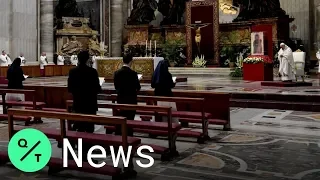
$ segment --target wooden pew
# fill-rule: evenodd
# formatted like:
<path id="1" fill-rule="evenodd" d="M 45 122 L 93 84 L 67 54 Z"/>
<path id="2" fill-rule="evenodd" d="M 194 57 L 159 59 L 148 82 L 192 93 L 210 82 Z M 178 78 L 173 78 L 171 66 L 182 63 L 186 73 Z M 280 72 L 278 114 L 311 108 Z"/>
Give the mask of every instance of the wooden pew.
<path id="1" fill-rule="evenodd" d="M 230 95 L 229 93 L 225 93 L 198 91 L 174 91 L 174 96 L 177 97 L 203 98 L 205 99 L 204 106 L 204 111 L 211 114 L 211 116 L 208 120 L 209 125 L 210 124 L 217 125 L 223 125 L 223 130 L 227 131 L 231 130 L 230 115 Z M 177 106 L 177 110 L 180 111 L 195 111 L 199 110 L 199 107 L 193 104 L 183 103 L 178 103 Z M 202 122 L 198 119 L 190 118 L 180 118 L 179 122 L 181 122 L 183 127 L 188 127 L 188 123 L 200 123 Z"/>
<path id="2" fill-rule="evenodd" d="M 0 93 L 2 98 L 2 100 L 0 100 L 0 104 L 2 105 L 3 109 L 3 114 L 0 115 L 0 120 L 7 120 L 8 116 L 7 113 L 7 109 L 12 107 L 15 106 L 25 107 L 29 107 L 35 110 L 36 109 L 42 109 L 45 105 L 45 103 L 43 102 L 36 102 L 35 98 L 36 94 L 37 93 L 33 90 L 26 90 L 4 89 L 0 89 Z M 6 100 L 6 96 L 8 93 L 19 94 L 26 96 L 32 97 L 32 101 L 8 101 Z M 16 116 L 13 118 L 17 121 L 24 121 L 26 126 L 30 125 L 30 122 L 32 118 L 33 117 Z M 38 122 L 42 122 L 41 119 L 42 118 L 35 118 L 35 121 Z"/>
<path id="3" fill-rule="evenodd" d="M 231 97 L 230 93 L 211 92 L 205 91 L 191 91 L 177 90 L 173 90 L 173 97 L 177 97 L 200 98 L 205 98 L 205 106 L 204 104 L 205 113 L 210 113 L 211 115 L 210 119 L 208 119 L 208 124 L 218 125 L 222 125 L 224 130 L 228 131 L 231 130 L 230 115 L 230 109 L 231 103 L 230 101 Z M 177 111 L 199 111 L 199 107 L 195 104 L 183 103 L 177 103 Z M 200 119 L 186 118 L 179 118 L 180 122 L 181 122 L 183 127 L 188 127 L 188 123 L 202 123 Z M 140 90 L 138 95 L 154 96 L 154 90 Z M 116 93 L 114 89 L 104 89 L 101 94 L 107 94 L 107 95 Z"/>
<path id="4" fill-rule="evenodd" d="M 74 68 L 76 66 L 72 65 L 48 65 L 46 66 L 45 67 L 45 75 L 46 77 L 57 76 L 67 76 L 69 73 L 70 69 Z"/>
<path id="5" fill-rule="evenodd" d="M 166 102 L 173 102 L 177 104 L 182 103 L 194 104 L 194 105 L 199 107 L 197 111 L 172 111 L 172 117 L 183 118 L 193 118 L 199 120 L 202 124 L 202 133 L 200 132 L 191 131 L 187 130 L 179 130 L 178 135 L 178 136 L 185 137 L 193 137 L 197 138 L 197 142 L 199 143 L 203 143 L 210 138 L 208 134 L 208 120 L 211 116 L 211 114 L 209 113 L 205 113 L 204 110 L 204 103 L 205 99 L 203 98 L 195 98 L 173 97 L 169 97 L 149 96 L 145 96 L 139 95 L 137 99 L 138 99 L 138 102 L 144 102 L 148 104 L 149 105 L 157 105 L 158 100 L 159 101 Z M 99 95 L 99 99 L 102 100 L 106 100 L 111 101 L 115 104 L 117 97 L 117 95 L 112 94 L 114 95 Z M 149 111 L 137 111 L 137 114 L 143 115 L 154 116 L 156 117 L 160 115 L 160 116 L 164 114 L 162 113 L 157 113 Z"/>
<path id="6" fill-rule="evenodd" d="M 168 138 L 168 148 L 163 148 L 165 147 L 149 144 L 148 145 L 154 148 L 155 153 L 161 154 L 161 160 L 166 161 L 170 160 L 174 157 L 179 156 L 179 154 L 176 148 L 176 143 L 177 133 L 181 128 L 180 124 L 172 123 L 172 114 L 171 107 L 154 106 L 146 105 L 137 105 L 115 104 L 109 104 L 102 103 L 98 104 L 99 108 L 113 109 L 113 116 L 117 116 L 119 110 L 126 110 L 145 111 L 149 111 L 153 112 L 162 113 L 163 115 L 168 117 L 168 122 L 148 122 L 129 120 L 127 122 L 127 126 L 135 131 L 138 131 L 148 133 L 154 133 L 158 135 L 167 136 Z M 73 101 L 69 100 L 67 102 L 67 106 L 69 110 L 72 105 Z M 115 126 L 111 126 L 112 129 L 115 130 Z M 110 128 L 110 125 L 105 126 Z M 69 128 L 71 128 L 70 126 L 69 124 Z"/>
<path id="7" fill-rule="evenodd" d="M 28 65 L 24 66 L 21 66 L 22 70 L 23 70 L 24 74 L 29 75 L 29 77 L 39 77 L 41 76 L 40 71 L 40 66 L 38 65 Z M 1 66 L 0 69 L 0 76 L 5 77 L 7 77 L 7 71 L 9 67 L 10 66 Z"/>
<path id="8" fill-rule="evenodd" d="M 9 119 L 8 120 L 8 126 L 9 138 L 11 139 L 15 133 L 22 129 L 14 129 L 13 120 L 13 116 L 33 116 L 45 118 L 49 118 L 56 119 L 60 121 L 60 130 L 54 129 L 39 129 L 50 138 L 54 136 L 61 141 L 62 139 L 67 138 L 72 141 L 76 141 L 80 138 L 82 138 L 84 143 L 95 145 L 101 145 L 106 147 L 113 146 L 123 146 L 124 150 L 126 150 L 128 146 L 133 146 L 133 149 L 136 149 L 141 142 L 139 138 L 127 137 L 127 128 L 126 119 L 121 117 L 108 117 L 89 115 L 78 114 L 72 113 L 68 113 L 48 112 L 36 110 L 29 110 L 9 109 L 8 112 Z M 87 162 L 84 162 L 82 168 L 77 167 L 73 160 L 69 160 L 68 165 L 69 163 L 69 168 L 63 168 L 63 159 L 59 158 L 51 158 L 48 164 L 49 168 L 49 174 L 56 173 L 67 169 L 72 170 L 80 170 L 85 172 L 94 173 L 112 176 L 114 180 L 121 178 L 121 168 L 116 168 L 110 165 L 107 165 L 99 169 L 94 168 L 90 166 Z M 104 125 L 106 124 L 121 125 L 122 132 L 122 136 L 117 136 L 105 134 L 83 133 L 82 132 L 68 131 L 66 127 L 66 120 L 70 120 L 74 121 L 83 122 L 91 122 L 97 124 Z M 9 162 L 7 152 L 0 152 L 0 163 L 3 164 Z"/>

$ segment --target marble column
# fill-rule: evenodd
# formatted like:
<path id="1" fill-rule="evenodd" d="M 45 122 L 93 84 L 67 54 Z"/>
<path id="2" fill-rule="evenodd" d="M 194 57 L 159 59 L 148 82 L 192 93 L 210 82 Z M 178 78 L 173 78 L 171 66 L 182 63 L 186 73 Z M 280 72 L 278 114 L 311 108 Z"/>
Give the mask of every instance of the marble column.
<path id="1" fill-rule="evenodd" d="M 45 52 L 47 55 L 48 62 L 51 63 L 53 62 L 54 44 L 54 33 L 53 29 L 54 23 L 54 9 L 53 0 L 41 0 L 40 3 L 40 50 L 41 52 Z"/>
<path id="2" fill-rule="evenodd" d="M 121 56 L 122 50 L 121 48 L 122 44 L 123 29 L 124 25 L 123 8 L 123 0 L 111 0 L 111 44 L 111 50 L 110 55 L 114 57 L 118 57 Z"/>

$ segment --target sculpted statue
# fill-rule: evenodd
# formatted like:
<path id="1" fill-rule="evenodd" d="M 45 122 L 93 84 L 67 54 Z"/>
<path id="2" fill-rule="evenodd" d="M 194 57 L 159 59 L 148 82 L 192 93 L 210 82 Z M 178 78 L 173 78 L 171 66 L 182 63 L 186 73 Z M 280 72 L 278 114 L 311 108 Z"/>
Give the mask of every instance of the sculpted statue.
<path id="1" fill-rule="evenodd" d="M 236 6 L 240 7 L 241 11 L 237 19 L 238 20 L 244 20 L 260 18 L 279 17 L 285 16 L 286 15 L 285 11 L 281 8 L 279 0 L 234 0 L 233 2 L 235 6 Z"/>
<path id="2" fill-rule="evenodd" d="M 98 40 L 96 35 L 93 35 L 92 38 L 89 39 L 88 46 L 90 55 L 94 56 L 98 56 L 103 55 L 108 51 L 104 49 L 101 49 L 100 44 Z"/>
<path id="3" fill-rule="evenodd" d="M 70 56 L 74 54 L 75 53 L 79 53 L 82 49 L 82 43 L 80 42 L 76 39 L 76 36 L 72 36 L 70 41 L 62 46 L 61 51 L 63 54 L 70 55 Z"/>
<path id="4" fill-rule="evenodd" d="M 153 19 L 154 21 L 155 17 L 154 13 L 157 8 L 157 4 L 156 0 L 133 0 L 133 8 L 127 22 L 128 25 L 140 25 L 149 24 Z"/>
<path id="5" fill-rule="evenodd" d="M 184 24 L 182 21 L 184 14 L 186 6 L 185 5 L 188 0 L 159 0 L 159 12 L 161 12 L 164 17 L 164 20 L 162 21 L 162 25 L 171 25 L 176 24 L 180 25 Z"/>

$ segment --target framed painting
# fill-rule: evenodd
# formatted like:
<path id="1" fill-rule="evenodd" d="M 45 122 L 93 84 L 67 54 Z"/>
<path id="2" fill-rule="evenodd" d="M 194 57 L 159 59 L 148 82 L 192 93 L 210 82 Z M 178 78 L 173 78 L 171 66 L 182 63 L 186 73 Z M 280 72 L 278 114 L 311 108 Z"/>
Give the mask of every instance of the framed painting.
<path id="1" fill-rule="evenodd" d="M 264 55 L 264 32 L 252 32 L 251 35 L 251 55 Z"/>

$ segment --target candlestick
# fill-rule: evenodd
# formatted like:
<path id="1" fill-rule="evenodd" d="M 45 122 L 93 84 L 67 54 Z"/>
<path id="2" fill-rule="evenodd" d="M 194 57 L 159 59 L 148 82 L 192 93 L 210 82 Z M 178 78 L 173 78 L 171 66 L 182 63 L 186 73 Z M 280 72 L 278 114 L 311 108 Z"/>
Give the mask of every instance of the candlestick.
<path id="1" fill-rule="evenodd" d="M 156 52 L 157 54 L 156 49 L 157 51 L 157 45 L 155 40 L 155 52 L 154 57 L 156 57 Z"/>
<path id="2" fill-rule="evenodd" d="M 148 56 L 152 57 L 152 41 L 150 39 L 150 55 Z"/>
<path id="3" fill-rule="evenodd" d="M 147 43 L 148 44 L 146 39 L 146 50 L 145 48 L 146 53 L 145 57 L 149 56 L 148 55 L 148 47 Z"/>

